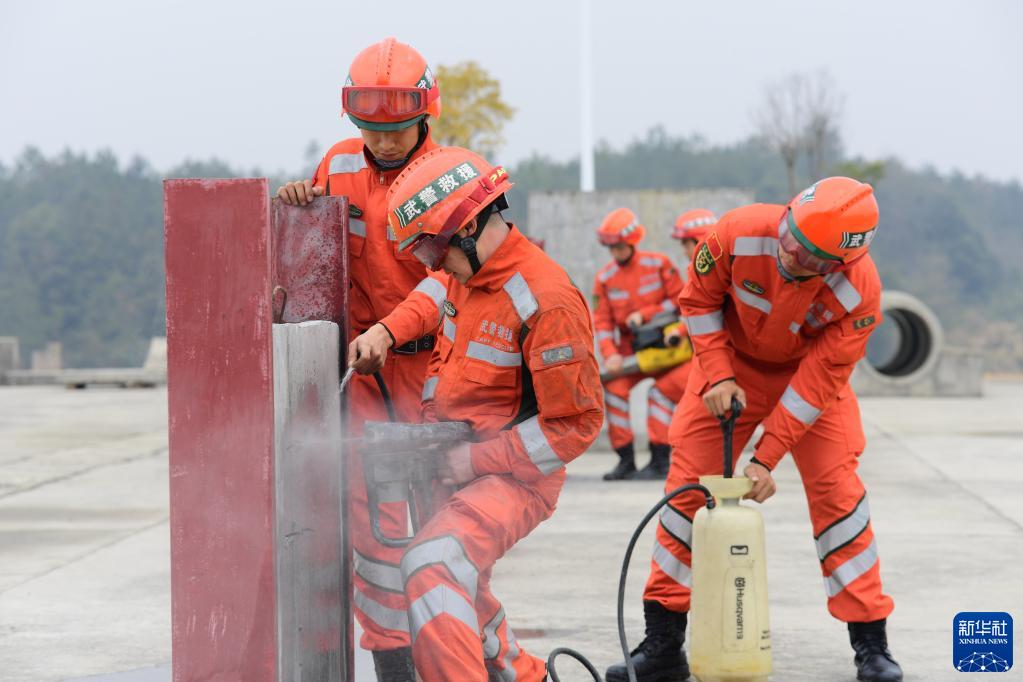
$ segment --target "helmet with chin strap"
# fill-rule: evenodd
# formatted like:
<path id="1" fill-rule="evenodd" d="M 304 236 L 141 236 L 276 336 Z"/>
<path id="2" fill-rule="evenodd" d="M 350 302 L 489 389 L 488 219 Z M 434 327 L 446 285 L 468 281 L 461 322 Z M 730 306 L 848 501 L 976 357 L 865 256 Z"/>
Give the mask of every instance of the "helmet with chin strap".
<path id="1" fill-rule="evenodd" d="M 412 126 L 428 117 L 439 118 L 441 111 L 440 91 L 433 74 L 422 55 L 412 47 L 390 37 L 363 50 L 353 60 L 342 93 L 342 110 L 358 128 L 379 131 L 394 131 Z"/>

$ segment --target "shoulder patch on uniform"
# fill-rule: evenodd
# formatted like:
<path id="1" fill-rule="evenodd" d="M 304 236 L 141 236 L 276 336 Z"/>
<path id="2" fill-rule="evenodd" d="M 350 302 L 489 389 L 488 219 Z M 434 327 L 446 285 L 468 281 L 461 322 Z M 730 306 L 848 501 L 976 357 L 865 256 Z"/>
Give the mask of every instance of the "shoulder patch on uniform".
<path id="1" fill-rule="evenodd" d="M 873 314 L 853 321 L 852 324 L 853 329 L 858 330 L 863 329 L 872 325 L 876 322 L 876 318 Z"/>
<path id="2" fill-rule="evenodd" d="M 752 281 L 748 279 L 744 279 L 742 283 L 744 288 L 755 294 L 760 295 L 764 294 L 765 292 L 764 288 L 757 283 Z"/>
<path id="3" fill-rule="evenodd" d="M 717 261 L 722 256 L 724 251 L 722 247 L 716 232 L 712 232 L 707 238 L 705 242 L 714 261 Z"/>
<path id="4" fill-rule="evenodd" d="M 560 363 L 568 362 L 574 358 L 574 352 L 571 345 L 564 345 L 545 350 L 541 352 L 541 358 L 544 366 L 548 366 Z"/>
<path id="5" fill-rule="evenodd" d="M 360 218 L 363 214 L 363 210 L 354 204 L 349 202 L 349 217 Z"/>
<path id="6" fill-rule="evenodd" d="M 712 270 L 715 265 L 715 260 L 707 243 L 703 243 L 697 252 L 694 259 L 694 269 L 698 275 L 706 275 Z"/>

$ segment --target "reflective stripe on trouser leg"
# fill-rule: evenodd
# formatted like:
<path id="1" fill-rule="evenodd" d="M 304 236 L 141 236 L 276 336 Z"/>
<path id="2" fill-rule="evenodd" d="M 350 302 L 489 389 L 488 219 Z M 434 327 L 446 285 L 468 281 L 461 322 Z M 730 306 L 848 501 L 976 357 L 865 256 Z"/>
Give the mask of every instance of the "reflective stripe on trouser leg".
<path id="1" fill-rule="evenodd" d="M 629 394 L 632 388 L 642 377 L 621 377 L 607 382 L 604 386 L 607 425 L 609 438 L 612 448 L 617 449 L 625 446 L 632 442 L 634 437 L 629 416 Z"/>
<path id="2" fill-rule="evenodd" d="M 662 393 L 658 386 L 654 385 L 650 389 L 648 395 L 648 415 L 647 420 L 648 438 L 651 443 L 668 444 L 668 430 L 670 426 L 675 403 Z"/>
<path id="3" fill-rule="evenodd" d="M 883 592 L 878 547 L 870 521 L 869 498 L 857 473 L 858 455 L 864 444 L 856 399 L 850 394 L 845 394 L 827 407 L 793 449 L 793 457 L 802 477 L 815 534 L 814 538 L 823 576 L 823 586 L 829 610 L 834 617 L 846 622 L 864 622 L 887 618 L 894 606 L 891 598 Z"/>
<path id="4" fill-rule="evenodd" d="M 407 549 L 401 563 L 408 603 L 413 652 L 417 672 L 425 682 L 496 679 L 541 680 L 544 675 L 544 663 L 522 651 L 505 623 L 496 617 L 502 606 L 489 592 L 489 573 L 495 561 L 550 514 L 554 501 L 544 501 L 533 486 L 528 487 L 507 477 L 486 476 L 474 480 L 445 501 L 420 531 L 413 546 Z M 554 474 L 539 485 L 560 487 L 563 475 Z M 496 659 L 487 661 L 496 651 Z"/>

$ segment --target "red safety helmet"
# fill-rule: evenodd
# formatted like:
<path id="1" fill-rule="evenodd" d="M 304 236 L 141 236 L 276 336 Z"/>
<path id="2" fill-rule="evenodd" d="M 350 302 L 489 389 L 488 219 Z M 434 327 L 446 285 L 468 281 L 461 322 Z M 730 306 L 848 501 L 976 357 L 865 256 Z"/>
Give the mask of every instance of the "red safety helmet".
<path id="1" fill-rule="evenodd" d="M 692 209 L 679 215 L 675 222 L 672 234 L 672 238 L 680 240 L 691 239 L 697 241 L 703 239 L 717 222 L 717 218 L 713 212 L 707 209 Z"/>
<path id="2" fill-rule="evenodd" d="M 439 88 L 431 70 L 420 53 L 407 44 L 399 43 L 392 37 L 368 47 L 355 57 L 342 91 L 342 109 L 357 127 L 377 131 L 400 130 L 415 124 L 427 115 L 439 118 L 441 109 Z"/>
<path id="3" fill-rule="evenodd" d="M 457 147 L 442 147 L 430 151 L 418 158 L 399 174 L 387 191 L 388 222 L 398 242 L 399 250 L 409 250 L 431 270 L 439 269 L 449 248 L 452 236 L 491 203 L 514 186 L 504 168 L 492 166 L 480 156 L 466 149 Z"/>
<path id="4" fill-rule="evenodd" d="M 606 216 L 597 231 L 598 239 L 602 245 L 609 246 L 622 243 L 634 246 L 640 242 L 645 234 L 645 229 L 634 212 L 627 208 L 620 208 L 613 211 Z"/>
<path id="5" fill-rule="evenodd" d="M 814 183 L 791 201 L 779 226 L 779 238 L 781 247 L 795 258 L 801 267 L 823 274 L 846 268 L 856 260 L 866 254 L 875 235 L 879 215 L 877 203 L 870 185 L 847 177 L 829 177 Z"/>

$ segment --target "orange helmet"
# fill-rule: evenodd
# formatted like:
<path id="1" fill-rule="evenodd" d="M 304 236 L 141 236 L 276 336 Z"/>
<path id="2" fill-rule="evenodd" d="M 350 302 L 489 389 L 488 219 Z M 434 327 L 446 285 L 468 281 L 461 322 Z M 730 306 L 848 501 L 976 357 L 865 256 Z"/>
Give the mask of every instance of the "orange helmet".
<path id="1" fill-rule="evenodd" d="M 622 243 L 634 246 L 640 242 L 645 234 L 645 229 L 634 212 L 627 208 L 620 208 L 613 211 L 606 216 L 597 231 L 598 238 L 601 244 L 609 246 Z"/>
<path id="2" fill-rule="evenodd" d="M 680 214 L 675 222 L 672 234 L 673 238 L 680 240 L 691 239 L 698 241 L 702 239 L 716 223 L 717 219 L 714 213 L 707 209 L 693 209 Z"/>
<path id="3" fill-rule="evenodd" d="M 866 253 L 875 235 L 879 215 L 877 203 L 871 186 L 848 177 L 829 177 L 814 183 L 791 201 L 779 227 L 779 237 L 782 248 L 795 257 L 800 266 L 819 273 L 825 273 L 843 269 Z"/>
<path id="4" fill-rule="evenodd" d="M 363 50 L 353 60 L 342 94 L 342 109 L 357 127 L 371 130 L 388 131 L 399 130 L 415 124 L 428 115 L 439 119 L 441 108 L 439 88 L 431 70 L 420 53 L 410 46 L 390 37 Z"/>
<path id="5" fill-rule="evenodd" d="M 466 149 L 457 147 L 441 147 L 429 151 L 407 166 L 392 183 L 387 192 L 388 222 L 398 242 L 400 250 L 410 249 L 417 258 L 432 270 L 438 269 L 448 250 L 453 235 L 488 206 L 504 195 L 513 185 L 504 167 L 492 166 L 480 156 Z"/>

